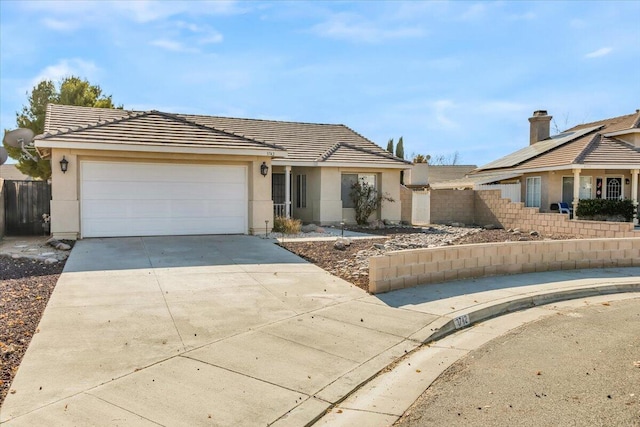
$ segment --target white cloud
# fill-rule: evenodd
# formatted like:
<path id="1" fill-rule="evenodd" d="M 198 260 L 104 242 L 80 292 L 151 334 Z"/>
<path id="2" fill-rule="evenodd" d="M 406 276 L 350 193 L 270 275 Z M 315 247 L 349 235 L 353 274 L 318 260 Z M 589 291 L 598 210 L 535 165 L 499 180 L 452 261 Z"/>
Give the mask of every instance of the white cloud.
<path id="1" fill-rule="evenodd" d="M 453 129 L 458 127 L 458 124 L 454 120 L 450 118 L 448 114 L 450 110 L 456 107 L 455 103 L 451 100 L 443 99 L 434 102 L 432 106 L 435 116 L 437 122 L 443 127 L 447 129 Z"/>
<path id="2" fill-rule="evenodd" d="M 586 27 L 587 25 L 585 21 L 581 19 L 575 18 L 569 22 L 569 26 L 572 28 L 577 29 L 581 29 Z"/>
<path id="3" fill-rule="evenodd" d="M 460 17 L 463 20 L 474 20 L 482 18 L 486 15 L 487 7 L 484 3 L 476 3 L 469 7 Z"/>
<path id="4" fill-rule="evenodd" d="M 424 35 L 424 30 L 420 28 L 416 27 L 389 29 L 386 24 L 369 22 L 357 16 L 350 14 L 339 13 L 332 16 L 326 21 L 312 27 L 311 31 L 323 37 L 346 40 L 357 42 L 364 42 L 373 43 L 391 39 L 420 37 Z"/>
<path id="5" fill-rule="evenodd" d="M 53 30 L 65 32 L 69 32 L 78 29 L 79 25 L 78 21 L 66 20 L 51 18 L 45 18 L 40 22 L 46 27 Z"/>
<path id="6" fill-rule="evenodd" d="M 517 14 L 513 14 L 508 17 L 509 19 L 514 21 L 527 20 L 532 20 L 536 18 L 537 17 L 535 13 L 531 12 L 525 12 L 527 13 Z"/>
<path id="7" fill-rule="evenodd" d="M 175 52 L 190 53 L 199 53 L 198 49 L 186 46 L 180 42 L 172 40 L 164 39 L 158 39 L 150 42 L 151 45 L 167 50 Z"/>
<path id="8" fill-rule="evenodd" d="M 594 58 L 601 57 L 607 55 L 612 52 L 613 49 L 610 47 L 605 47 L 600 49 L 599 49 L 586 54 L 584 57 L 587 58 Z"/>
<path id="9" fill-rule="evenodd" d="M 58 63 L 45 67 L 37 76 L 32 79 L 32 86 L 36 85 L 41 81 L 46 80 L 50 80 L 57 83 L 66 77 L 73 75 L 90 80 L 98 73 L 99 69 L 93 61 L 87 61 L 77 58 L 72 59 L 61 59 Z"/>

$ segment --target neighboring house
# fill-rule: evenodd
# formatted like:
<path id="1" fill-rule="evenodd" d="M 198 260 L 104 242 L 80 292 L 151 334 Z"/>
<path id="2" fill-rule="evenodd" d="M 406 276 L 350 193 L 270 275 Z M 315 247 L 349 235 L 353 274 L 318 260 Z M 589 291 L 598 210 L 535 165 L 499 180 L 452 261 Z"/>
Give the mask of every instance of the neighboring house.
<path id="1" fill-rule="evenodd" d="M 35 145 L 42 156 L 51 158 L 53 195 L 51 204 L 52 234 L 59 238 L 157 235 L 263 233 L 273 225 L 274 212 L 325 225 L 354 221 L 354 212 L 348 195 L 352 182 L 363 179 L 398 202 L 384 204 L 376 214 L 378 219 L 400 221 L 399 173 L 410 163 L 391 155 L 377 145 L 343 125 L 301 123 L 164 113 L 156 111 L 143 112 L 56 105 L 48 105 L 44 133 L 35 137 Z M 67 161 L 67 171 L 63 172 L 60 162 Z"/>
<path id="2" fill-rule="evenodd" d="M 15 181 L 30 181 L 34 179 L 29 176 L 24 174 L 18 170 L 15 164 L 5 164 L 0 166 L 0 179 Z"/>
<path id="3" fill-rule="evenodd" d="M 477 184 L 511 183 L 522 182 L 522 199 L 527 207 L 539 207 L 541 212 L 550 212 L 552 203 L 565 202 L 575 209 L 580 199 L 602 198 L 607 199 L 631 199 L 637 209 L 639 196 L 638 182 L 640 171 L 640 109 L 636 113 L 576 126 L 557 135 L 550 136 L 550 122 L 552 118 L 546 111 L 535 111 L 530 120 L 530 142 L 528 146 L 474 170 L 464 178 L 432 185 L 433 188 L 472 188 Z"/>

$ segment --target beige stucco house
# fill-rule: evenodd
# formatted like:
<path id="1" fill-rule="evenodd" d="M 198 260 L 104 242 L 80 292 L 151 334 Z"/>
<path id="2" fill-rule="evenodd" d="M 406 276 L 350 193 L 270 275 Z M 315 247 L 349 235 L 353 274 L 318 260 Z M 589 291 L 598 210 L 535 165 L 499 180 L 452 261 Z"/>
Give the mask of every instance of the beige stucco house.
<path id="1" fill-rule="evenodd" d="M 550 137 L 550 124 L 552 117 L 545 111 L 536 111 L 530 119 L 530 140 L 528 145 L 517 151 L 476 169 L 463 178 L 439 183 L 432 188 L 471 188 L 478 184 L 521 183 L 521 198 L 527 207 L 539 207 L 541 212 L 549 212 L 554 204 L 565 202 L 575 211 L 580 199 L 602 198 L 609 199 L 631 199 L 637 209 L 640 196 L 638 182 L 640 171 L 640 109 L 636 113 L 579 125 Z"/>
<path id="2" fill-rule="evenodd" d="M 144 112 L 55 105 L 48 105 L 44 133 L 34 139 L 39 154 L 52 160 L 52 234 L 58 238 L 196 234 L 259 234 L 271 229 L 275 215 L 290 216 L 323 225 L 351 222 L 355 216 L 347 194 L 354 180 L 364 180 L 397 201 L 384 204 L 375 215 L 379 219 L 400 221 L 399 175 L 409 163 L 392 155 L 344 125 L 301 123 L 165 113 L 157 111 Z"/>

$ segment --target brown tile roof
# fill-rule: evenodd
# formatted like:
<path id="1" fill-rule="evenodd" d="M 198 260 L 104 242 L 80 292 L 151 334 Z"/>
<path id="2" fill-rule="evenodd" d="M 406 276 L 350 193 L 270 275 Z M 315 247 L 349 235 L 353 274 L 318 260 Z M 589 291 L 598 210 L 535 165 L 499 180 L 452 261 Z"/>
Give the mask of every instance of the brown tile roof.
<path id="1" fill-rule="evenodd" d="M 428 170 L 428 180 L 430 184 L 462 178 L 477 167 L 476 165 L 429 165 Z"/>
<path id="2" fill-rule="evenodd" d="M 33 179 L 29 176 L 24 174 L 18 170 L 15 164 L 5 164 L 0 166 L 0 178 L 7 180 L 14 180 L 21 181 L 26 180 L 30 181 Z"/>
<path id="3" fill-rule="evenodd" d="M 535 169 L 555 168 L 580 164 L 588 164 L 593 165 L 602 164 L 611 165 L 622 164 L 626 165 L 640 163 L 640 159 L 637 154 L 640 150 L 634 146 L 614 138 L 602 138 L 603 134 L 636 128 L 640 128 L 640 110 L 636 113 L 578 125 L 566 131 L 559 135 L 524 148 L 475 170 L 474 173 L 487 172 L 520 171 Z M 519 157 L 516 162 L 505 161 L 505 159 L 515 159 L 514 155 L 526 151 L 528 155 Z M 566 135 L 560 144 L 553 145 L 553 139 Z M 536 152 L 537 146 L 544 146 L 548 149 Z"/>
<path id="4" fill-rule="evenodd" d="M 351 129 L 341 124 L 320 124 L 209 116 L 180 114 L 170 114 L 185 121 L 259 142 L 282 147 L 287 150 L 288 159 L 293 161 L 339 163 L 375 163 L 381 166 L 388 165 L 396 166 L 410 163 L 396 157 Z M 50 104 L 47 108 L 47 117 L 45 123 L 45 132 L 63 128 L 92 125 L 99 121 L 118 119 L 141 113 L 132 111 L 69 106 Z M 155 129 L 148 128 L 149 137 L 155 134 Z M 325 154 L 334 149 L 330 156 Z"/>
<path id="5" fill-rule="evenodd" d="M 175 115 L 154 111 L 149 112 L 132 112 L 124 116 L 104 119 L 100 122 L 52 130 L 36 137 L 36 140 L 76 141 L 85 143 L 153 145 L 195 146 L 211 148 L 237 148 L 270 150 L 284 150 L 274 144 L 267 144 L 243 137 L 197 124 Z"/>
<path id="6" fill-rule="evenodd" d="M 604 137 L 599 135 L 593 139 L 587 148 L 583 152 L 577 162 L 583 164 L 614 164 L 622 161 L 631 164 L 640 164 L 640 148 L 614 138 Z"/>

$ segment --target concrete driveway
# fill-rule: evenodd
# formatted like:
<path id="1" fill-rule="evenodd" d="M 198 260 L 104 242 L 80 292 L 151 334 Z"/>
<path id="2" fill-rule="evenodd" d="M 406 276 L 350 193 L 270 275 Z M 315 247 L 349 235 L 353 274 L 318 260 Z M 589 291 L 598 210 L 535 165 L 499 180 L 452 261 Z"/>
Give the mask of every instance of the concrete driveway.
<path id="1" fill-rule="evenodd" d="M 393 308 L 340 279 L 261 238 L 249 236 L 188 236 L 168 237 L 92 239 L 77 242 L 61 276 L 0 413 L 0 422 L 8 426 L 69 425 L 263 425 L 304 425 L 321 415 L 327 408 L 397 358 L 418 346 L 431 331 L 426 327 L 439 316 Z"/>

